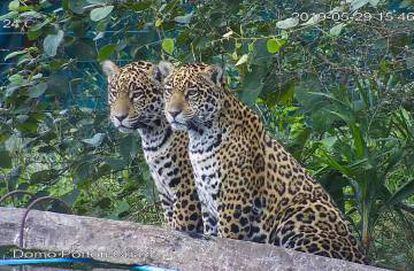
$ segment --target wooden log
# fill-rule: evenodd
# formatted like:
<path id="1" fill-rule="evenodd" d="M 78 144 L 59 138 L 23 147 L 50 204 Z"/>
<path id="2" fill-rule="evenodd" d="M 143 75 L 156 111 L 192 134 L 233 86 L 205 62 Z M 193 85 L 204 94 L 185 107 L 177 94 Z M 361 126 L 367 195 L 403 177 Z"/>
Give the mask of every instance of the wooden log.
<path id="1" fill-rule="evenodd" d="M 0 266 L 0 271 L 85 271 L 85 269 L 74 269 L 70 268 L 66 269 L 66 268 L 51 267 L 35 265 L 25 265 L 24 267 L 20 266 Z M 88 269 L 88 271 L 126 271 L 125 269 L 99 268 L 91 268 L 93 269 Z"/>
<path id="2" fill-rule="evenodd" d="M 33 210 L 29 213 L 24 231 L 24 249 L 56 252 L 60 256 L 88 257 L 101 261 L 124 264 L 145 264 L 177 270 L 253 270 L 257 271 L 264 270 L 361 270 L 372 271 L 381 269 L 340 260 L 308 254 L 264 244 L 219 238 L 205 238 L 201 236 L 194 237 L 184 233 L 148 225 L 142 225 L 126 221 L 118 221 Z M 19 242 L 21 221 L 26 209 L 10 208 L 0 208 L 0 246 L 18 246 Z"/>

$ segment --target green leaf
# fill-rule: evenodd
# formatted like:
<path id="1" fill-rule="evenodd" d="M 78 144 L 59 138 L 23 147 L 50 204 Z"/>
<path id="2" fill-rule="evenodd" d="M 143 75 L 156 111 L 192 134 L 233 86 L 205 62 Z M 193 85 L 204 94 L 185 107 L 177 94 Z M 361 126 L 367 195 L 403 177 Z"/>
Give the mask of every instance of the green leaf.
<path id="1" fill-rule="evenodd" d="M 412 6 L 412 0 L 405 0 L 401 1 L 401 2 L 399 6 L 399 9 L 409 8 L 410 6 L 411 4 Z M 374 2 L 379 2 L 379 0 L 374 0 Z M 370 0 L 371 4 L 373 4 L 372 1 L 371 2 Z"/>
<path id="2" fill-rule="evenodd" d="M 33 10 L 25 12 L 24 12 L 20 14 L 20 16 L 25 17 L 34 18 L 41 19 L 45 16 L 43 14 Z"/>
<path id="3" fill-rule="evenodd" d="M 20 123 L 23 123 L 29 119 L 29 116 L 27 115 L 23 115 L 25 114 L 16 116 L 16 120 Z"/>
<path id="4" fill-rule="evenodd" d="M 256 65 L 252 65 L 252 70 L 248 74 L 247 73 L 243 79 L 243 81 L 242 90 L 239 96 L 246 104 L 251 105 L 256 101 L 256 99 L 260 94 L 263 88 L 263 79 L 266 71 L 264 67 L 262 66 Z"/>
<path id="5" fill-rule="evenodd" d="M 91 159 L 91 163 L 87 162 L 79 163 L 80 164 L 76 167 L 75 184 L 77 184 L 79 188 L 86 188 L 90 185 L 91 177 L 93 173 L 93 169 L 91 165 L 94 161 L 95 160 Z"/>
<path id="6" fill-rule="evenodd" d="M 292 28 L 299 24 L 299 18 L 295 17 L 291 17 L 284 20 L 280 21 L 276 23 L 276 27 L 282 29 L 287 29 Z"/>
<path id="7" fill-rule="evenodd" d="M 333 36 L 339 36 L 345 24 L 343 23 L 341 23 L 336 25 L 330 29 L 330 34 Z"/>
<path id="8" fill-rule="evenodd" d="M 335 136 L 329 136 L 325 138 L 321 140 L 320 139 L 320 144 L 321 142 L 323 146 L 329 151 L 331 150 L 333 146 L 337 141 L 337 137 Z"/>
<path id="9" fill-rule="evenodd" d="M 129 4 L 134 11 L 141 11 L 150 8 L 153 3 L 153 1 L 151 0 L 140 0 L 142 1 L 137 1 L 137 3 Z"/>
<path id="10" fill-rule="evenodd" d="M 268 52 L 272 54 L 277 53 L 286 42 L 286 41 L 282 39 L 278 39 L 275 38 L 267 40 L 266 45 Z"/>
<path id="11" fill-rule="evenodd" d="M 17 152 L 23 149 L 23 142 L 22 138 L 17 136 L 18 135 L 13 134 L 4 142 L 5 148 L 8 151 L 14 153 L 12 152 Z"/>
<path id="12" fill-rule="evenodd" d="M 247 54 L 243 54 L 240 58 L 235 65 L 236 66 L 242 65 L 243 64 L 247 62 L 248 60 L 249 55 Z"/>
<path id="13" fill-rule="evenodd" d="M 41 96 L 47 89 L 48 86 L 47 83 L 43 82 L 34 86 L 29 89 L 29 97 L 32 98 L 37 98 Z"/>
<path id="14" fill-rule="evenodd" d="M 29 31 L 35 32 L 40 30 L 45 26 L 49 24 L 51 22 L 47 19 L 30 27 Z"/>
<path id="15" fill-rule="evenodd" d="M 414 68 L 414 57 L 407 57 L 405 60 L 406 65 L 407 69 L 411 69 Z"/>
<path id="16" fill-rule="evenodd" d="M 20 4 L 19 0 L 14 0 L 10 2 L 8 6 L 9 10 L 17 10 L 19 8 Z"/>
<path id="17" fill-rule="evenodd" d="M 21 123 L 16 126 L 16 128 L 20 131 L 26 133 L 36 133 L 38 128 L 39 122 L 40 121 L 33 117 L 30 117 L 26 118 L 25 115 L 21 115 L 18 117 L 18 121 Z"/>
<path id="18" fill-rule="evenodd" d="M 44 76 L 43 75 L 42 73 L 38 73 L 34 75 L 33 75 L 31 79 L 34 80 L 40 79 Z"/>
<path id="19" fill-rule="evenodd" d="M 354 142 L 354 146 L 357 156 L 358 159 L 362 159 L 364 157 L 365 153 L 366 146 L 364 140 L 361 130 L 359 126 L 360 125 L 352 124 L 349 126 L 351 127 L 352 135 Z"/>
<path id="20" fill-rule="evenodd" d="M 51 170 L 43 170 L 35 172 L 31 175 L 30 179 L 30 183 L 33 184 L 46 182 L 55 178 L 58 176 L 58 171 L 54 169 L 49 169 Z"/>
<path id="21" fill-rule="evenodd" d="M 11 168 L 12 166 L 11 158 L 9 152 L 7 151 L 0 151 L 0 167 L 3 168 Z"/>
<path id="22" fill-rule="evenodd" d="M 354 11 L 358 9 L 359 9 L 364 6 L 370 2 L 370 0 L 354 0 L 353 2 L 352 0 L 351 6 L 351 10 Z"/>
<path id="23" fill-rule="evenodd" d="M 136 157 L 137 153 L 138 146 L 138 139 L 135 134 L 131 134 L 125 137 L 120 140 L 120 146 L 119 144 L 120 153 L 125 160 L 130 160 Z"/>
<path id="24" fill-rule="evenodd" d="M 84 60 L 89 61 L 93 58 L 97 58 L 97 54 L 96 49 L 94 44 L 95 43 L 90 40 L 84 39 L 79 39 L 74 43 L 70 46 L 67 47 L 66 52 L 70 55 L 75 55 L 78 60 Z"/>
<path id="25" fill-rule="evenodd" d="M 41 36 L 42 32 L 40 31 L 32 31 L 30 30 L 27 32 L 27 36 L 30 41 L 36 40 Z"/>
<path id="26" fill-rule="evenodd" d="M 42 146 L 38 148 L 38 152 L 41 153 L 50 153 L 55 151 L 57 152 L 55 148 L 51 146 L 47 145 L 43 146 Z"/>
<path id="27" fill-rule="evenodd" d="M 193 15 L 194 14 L 190 13 L 188 14 L 187 14 L 183 16 L 176 16 L 174 19 L 175 22 L 183 24 L 188 24 L 190 22 Z"/>
<path id="28" fill-rule="evenodd" d="M 16 17 L 20 14 L 19 13 L 15 11 L 12 11 L 8 13 L 0 16 L 0 21 L 2 21 L 6 19 L 11 19 Z"/>
<path id="29" fill-rule="evenodd" d="M 174 44 L 174 40 L 169 38 L 162 40 L 162 49 L 166 52 L 170 54 L 172 54 L 174 50 L 175 45 Z"/>
<path id="30" fill-rule="evenodd" d="M 226 33 L 222 35 L 224 36 L 221 36 L 224 38 L 228 38 L 234 34 L 235 33 L 231 30 Z"/>
<path id="31" fill-rule="evenodd" d="M 98 174 L 97 175 L 103 176 L 107 174 L 112 169 L 117 171 L 120 170 L 125 169 L 129 164 L 130 163 L 126 160 L 114 158 L 104 158 L 105 164 L 101 165 L 98 170 Z"/>
<path id="32" fill-rule="evenodd" d="M 307 21 L 301 24 L 301 25 L 306 26 L 313 25 L 318 23 L 322 20 L 322 16 L 320 14 L 316 14 L 314 15 Z"/>
<path id="33" fill-rule="evenodd" d="M 101 20 L 105 18 L 113 11 L 114 7 L 115 6 L 104 6 L 106 7 L 101 7 L 93 9 L 90 14 L 90 18 L 91 20 L 96 22 Z"/>
<path id="34" fill-rule="evenodd" d="M 64 201 L 71 206 L 73 205 L 80 194 L 80 193 L 79 189 L 75 188 L 70 192 L 62 197 L 63 202 Z"/>
<path id="35" fill-rule="evenodd" d="M 116 202 L 115 210 L 111 213 L 111 214 L 107 216 L 107 218 L 112 219 L 119 219 L 122 214 L 129 211 L 130 210 L 130 206 L 128 202 L 126 200 L 122 200 L 124 201 Z"/>
<path id="36" fill-rule="evenodd" d="M 406 199 L 414 194 L 414 179 L 412 179 L 408 181 L 403 185 L 394 193 L 390 199 L 389 198 L 388 204 L 394 204 L 402 201 Z"/>
<path id="37" fill-rule="evenodd" d="M 336 110 L 322 109 L 322 111 L 326 112 L 338 117 L 340 119 L 344 121 L 349 124 L 355 123 L 354 122 L 354 120 L 352 116 L 352 115 L 347 114 L 350 112 L 339 112 Z"/>
<path id="38" fill-rule="evenodd" d="M 349 106 L 346 103 L 334 97 L 333 95 L 321 92 L 307 92 L 310 94 L 315 96 L 319 96 L 327 98 L 330 100 L 331 100 L 339 104 L 345 106 Z"/>
<path id="39" fill-rule="evenodd" d="M 162 24 L 163 22 L 163 20 L 159 19 L 157 19 L 155 23 L 155 27 L 159 28 Z"/>
<path id="40" fill-rule="evenodd" d="M 9 173 L 7 177 L 8 181 L 7 179 L 8 186 L 10 189 L 11 187 L 13 191 L 15 189 L 18 182 L 19 178 L 22 174 L 23 170 L 21 165 L 17 165 L 19 166 L 14 167 Z"/>
<path id="41" fill-rule="evenodd" d="M 22 76 L 19 74 L 15 74 L 11 76 L 8 79 L 9 81 L 15 85 L 21 85 L 23 84 L 25 80 L 24 80 L 23 76 Z"/>
<path id="42" fill-rule="evenodd" d="M 113 44 L 110 44 L 106 45 L 99 50 L 98 59 L 100 61 L 106 60 L 110 58 L 110 57 L 115 51 L 117 47 L 117 46 Z"/>
<path id="43" fill-rule="evenodd" d="M 129 203 L 125 200 L 117 204 L 116 208 L 116 212 L 119 214 L 123 213 L 124 212 L 129 210 L 130 208 L 130 207 Z"/>
<path id="44" fill-rule="evenodd" d="M 4 60 L 7 61 L 7 60 L 19 55 L 21 55 L 27 53 L 27 51 L 26 50 L 22 50 L 20 51 L 16 51 L 9 54 L 5 56 Z"/>
<path id="45" fill-rule="evenodd" d="M 92 138 L 86 139 L 84 139 L 81 141 L 87 144 L 91 145 L 95 147 L 98 147 L 103 141 L 105 137 L 105 134 L 103 133 L 96 133 Z"/>
<path id="46" fill-rule="evenodd" d="M 378 4 L 380 0 L 369 0 L 369 2 L 372 6 L 376 7 Z"/>
<path id="47" fill-rule="evenodd" d="M 86 11 L 85 7 L 89 5 L 85 0 L 75 0 L 77 1 L 70 0 L 66 0 L 68 1 L 63 1 L 62 6 L 63 8 L 68 9 L 77 14 L 82 14 Z"/>
<path id="48" fill-rule="evenodd" d="M 45 39 L 43 43 L 43 47 L 46 54 L 47 55 L 51 57 L 55 56 L 57 52 L 57 49 L 62 41 L 64 36 L 64 32 L 61 30 L 59 30 L 57 34 L 49 34 Z"/>
<path id="49" fill-rule="evenodd" d="M 290 106 L 290 104 L 291 106 L 293 101 L 296 88 L 296 83 L 298 83 L 294 80 L 290 80 L 292 81 L 288 81 L 278 92 L 278 104 Z"/>
<path id="50" fill-rule="evenodd" d="M 352 178 L 353 177 L 354 177 L 351 170 L 350 170 L 345 166 L 342 165 L 338 162 L 329 154 L 325 151 L 326 150 L 321 149 L 321 157 L 324 158 L 324 162 L 332 168 L 333 168 L 339 171 L 345 175 Z"/>

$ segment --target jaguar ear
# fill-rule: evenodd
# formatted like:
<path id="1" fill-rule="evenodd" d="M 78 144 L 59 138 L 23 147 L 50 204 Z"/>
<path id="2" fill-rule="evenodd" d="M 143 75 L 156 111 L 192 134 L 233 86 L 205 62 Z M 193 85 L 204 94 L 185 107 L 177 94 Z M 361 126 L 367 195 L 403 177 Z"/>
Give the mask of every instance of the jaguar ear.
<path id="1" fill-rule="evenodd" d="M 102 69 L 104 73 L 107 77 L 108 81 L 111 81 L 113 77 L 119 73 L 119 68 L 116 64 L 109 60 L 106 60 L 102 62 Z"/>
<path id="2" fill-rule="evenodd" d="M 160 61 L 159 64 L 155 66 L 153 75 L 155 80 L 161 83 L 162 83 L 165 78 L 174 70 L 174 66 L 172 63 L 165 61 Z"/>
<path id="3" fill-rule="evenodd" d="M 215 85 L 222 87 L 225 82 L 224 72 L 222 68 L 214 65 L 213 66 L 209 66 L 207 70 L 206 69 L 206 74 L 205 74 L 209 80 L 211 80 Z"/>

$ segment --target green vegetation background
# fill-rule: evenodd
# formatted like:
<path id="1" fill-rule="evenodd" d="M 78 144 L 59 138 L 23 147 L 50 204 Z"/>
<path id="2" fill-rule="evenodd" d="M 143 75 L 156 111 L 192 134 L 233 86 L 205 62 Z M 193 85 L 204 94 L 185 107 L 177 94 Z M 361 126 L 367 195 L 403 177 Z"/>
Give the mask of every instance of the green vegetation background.
<path id="1" fill-rule="evenodd" d="M 163 223 L 156 193 L 141 151 L 138 134 L 127 135 L 117 132 L 109 121 L 106 100 L 106 81 L 100 70 L 99 61 L 111 59 L 122 65 L 135 60 L 159 61 L 163 59 L 178 63 L 201 61 L 225 67 L 229 85 L 238 96 L 262 116 L 270 133 L 288 148 L 326 188 L 355 227 L 356 234 L 377 265 L 413 271 L 414 261 L 414 36 L 414 0 L 396 1 L 362 0 L 348 1 L 268 1 L 264 0 L 236 1 L 161 1 L 157 0 L 127 1 L 98 0 L 60 1 L 13 0 L 6 3 L 1 19 L 7 31 L 19 31 L 21 47 L 3 54 L 0 100 L 0 196 L 17 189 L 32 192 L 36 197 L 51 196 L 64 200 L 78 214 L 158 224 Z M 11 206 L 27 206 L 29 199 L 26 195 L 4 203 Z M 37 207 L 45 209 L 62 210 L 58 202 L 46 202 Z M 313 16 L 318 12 L 325 14 L 326 20 Z"/>

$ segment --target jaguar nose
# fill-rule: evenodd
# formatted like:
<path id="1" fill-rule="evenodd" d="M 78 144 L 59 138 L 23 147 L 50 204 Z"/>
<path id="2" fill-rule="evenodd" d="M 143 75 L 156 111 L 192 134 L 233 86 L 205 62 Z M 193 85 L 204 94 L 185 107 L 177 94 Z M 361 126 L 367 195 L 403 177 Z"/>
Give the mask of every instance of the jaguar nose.
<path id="1" fill-rule="evenodd" d="M 116 115 L 115 118 L 119 120 L 121 123 L 127 116 L 127 114 L 122 114 L 124 115 Z"/>
<path id="2" fill-rule="evenodd" d="M 172 110 L 168 112 L 173 118 L 174 118 L 182 112 L 181 110 L 173 110 L 175 111 Z"/>

